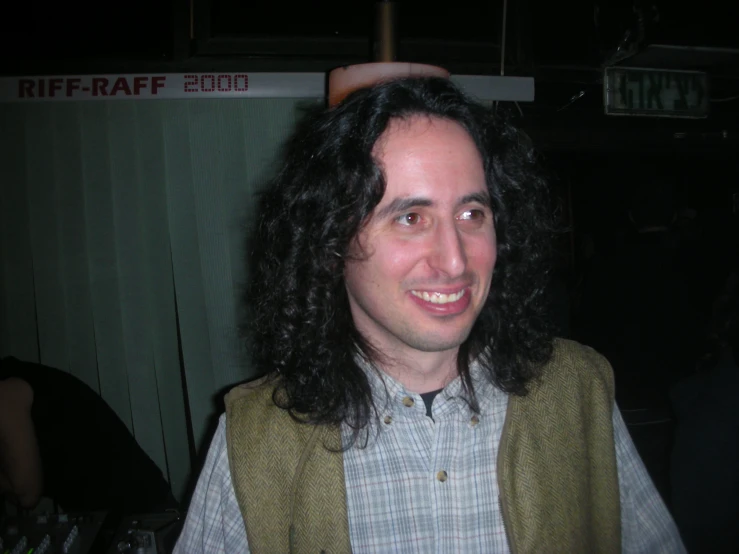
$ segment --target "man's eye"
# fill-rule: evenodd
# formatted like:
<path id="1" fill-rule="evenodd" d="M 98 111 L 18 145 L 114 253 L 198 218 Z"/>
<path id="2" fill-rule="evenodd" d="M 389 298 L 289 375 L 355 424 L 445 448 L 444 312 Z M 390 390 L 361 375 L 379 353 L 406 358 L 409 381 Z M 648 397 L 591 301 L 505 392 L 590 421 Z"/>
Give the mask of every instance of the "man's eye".
<path id="1" fill-rule="evenodd" d="M 421 219 L 420 214 L 416 213 L 406 213 L 397 218 L 397 222 L 402 225 L 408 226 L 412 226 L 420 223 Z"/>
<path id="2" fill-rule="evenodd" d="M 464 211 L 460 216 L 459 219 L 464 220 L 479 220 L 485 217 L 484 211 L 479 209 L 473 209 Z"/>

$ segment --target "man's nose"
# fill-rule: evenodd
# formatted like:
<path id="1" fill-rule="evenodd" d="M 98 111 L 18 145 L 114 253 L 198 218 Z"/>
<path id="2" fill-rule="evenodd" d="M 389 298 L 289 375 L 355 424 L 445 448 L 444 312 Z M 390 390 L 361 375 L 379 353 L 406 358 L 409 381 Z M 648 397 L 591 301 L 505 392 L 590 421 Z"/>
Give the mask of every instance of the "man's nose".
<path id="1" fill-rule="evenodd" d="M 431 253 L 429 257 L 429 264 L 432 268 L 444 273 L 449 277 L 453 278 L 461 276 L 466 271 L 467 259 L 463 239 L 455 223 L 445 223 L 439 225 L 431 238 L 433 242 L 431 246 Z"/>

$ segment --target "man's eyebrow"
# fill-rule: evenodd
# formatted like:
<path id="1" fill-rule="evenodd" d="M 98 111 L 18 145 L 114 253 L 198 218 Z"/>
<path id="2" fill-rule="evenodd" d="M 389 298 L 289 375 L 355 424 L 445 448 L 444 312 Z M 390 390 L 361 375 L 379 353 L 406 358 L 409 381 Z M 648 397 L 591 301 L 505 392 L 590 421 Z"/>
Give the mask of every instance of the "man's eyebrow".
<path id="1" fill-rule="evenodd" d="M 403 213 L 415 207 L 426 207 L 433 206 L 434 202 L 429 199 L 421 197 L 412 197 L 408 198 L 396 198 L 376 213 L 374 217 L 378 219 L 383 219 L 393 214 Z M 457 205 L 462 205 L 476 202 L 487 207 L 491 207 L 491 200 L 488 192 L 477 192 L 465 196 L 459 199 Z"/>
<path id="2" fill-rule="evenodd" d="M 458 203 L 460 205 L 476 202 L 492 209 L 492 202 L 490 197 L 487 192 L 479 192 L 477 193 L 473 193 L 462 197 Z"/>
<path id="3" fill-rule="evenodd" d="M 425 207 L 432 206 L 433 202 L 427 198 L 417 197 L 411 197 L 409 198 L 396 198 L 384 207 L 379 210 L 374 216 L 378 219 L 383 219 L 389 215 L 404 212 L 414 207 Z"/>

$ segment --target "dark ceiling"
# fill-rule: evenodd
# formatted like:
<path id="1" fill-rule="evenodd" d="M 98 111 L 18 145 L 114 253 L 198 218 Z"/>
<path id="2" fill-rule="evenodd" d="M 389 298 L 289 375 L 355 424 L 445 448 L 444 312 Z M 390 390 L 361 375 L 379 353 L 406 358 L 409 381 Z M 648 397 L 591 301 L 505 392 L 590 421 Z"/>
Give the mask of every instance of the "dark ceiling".
<path id="1" fill-rule="evenodd" d="M 101 2 L 89 0 L 70 0 L 66 2 L 13 0 L 5 3 L 2 42 L 5 61 L 24 60 L 126 58 L 134 60 L 163 60 L 209 54 L 208 42 L 221 44 L 218 55 L 261 57 L 269 56 L 303 58 L 325 56 L 319 47 L 310 48 L 311 42 L 335 45 L 330 51 L 333 58 L 369 56 L 374 18 L 374 2 L 257 2 L 246 0 L 205 0 Z M 509 0 L 507 4 L 507 57 L 514 63 L 524 60 L 534 64 L 600 65 L 609 51 L 617 47 L 627 33 L 646 42 L 719 47 L 739 48 L 739 35 L 735 29 L 739 18 L 739 2 L 709 0 L 690 4 L 665 0 L 570 0 L 562 3 L 548 0 Z M 451 49 L 437 61 L 460 62 L 464 56 L 491 63 L 498 62 L 504 0 L 475 3 L 470 2 L 442 3 L 431 9 L 432 2 L 395 1 L 401 56 L 404 49 L 415 56 L 434 57 L 433 43 L 477 46 L 473 48 Z M 192 34 L 195 42 L 182 47 Z"/>

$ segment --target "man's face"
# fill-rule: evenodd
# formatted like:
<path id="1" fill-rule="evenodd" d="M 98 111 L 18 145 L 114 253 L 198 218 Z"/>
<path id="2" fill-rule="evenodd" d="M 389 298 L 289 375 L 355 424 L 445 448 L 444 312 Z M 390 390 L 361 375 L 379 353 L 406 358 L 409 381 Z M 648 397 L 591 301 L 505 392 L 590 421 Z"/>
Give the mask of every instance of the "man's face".
<path id="1" fill-rule="evenodd" d="M 384 170 L 386 182 L 385 194 L 356 237 L 354 247 L 358 259 L 347 263 L 345 270 L 345 281 L 353 318 L 358 329 L 371 344 L 385 354 L 411 360 L 415 352 L 442 352 L 456 349 L 467 337 L 487 298 L 496 257 L 496 238 L 481 156 L 468 133 L 458 123 L 425 117 L 415 117 L 409 120 L 392 122 L 375 147 L 374 156 Z"/>

